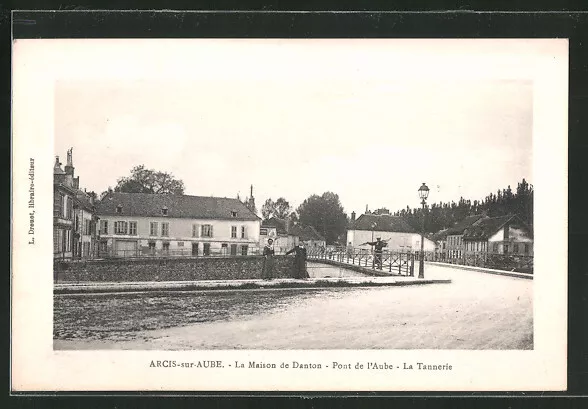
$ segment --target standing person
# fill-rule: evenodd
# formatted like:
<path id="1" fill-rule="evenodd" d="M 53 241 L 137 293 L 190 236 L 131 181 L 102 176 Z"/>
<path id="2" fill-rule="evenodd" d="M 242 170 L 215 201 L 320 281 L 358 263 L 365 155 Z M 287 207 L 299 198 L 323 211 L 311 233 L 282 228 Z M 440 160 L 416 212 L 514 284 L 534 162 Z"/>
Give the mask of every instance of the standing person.
<path id="1" fill-rule="evenodd" d="M 377 265 L 380 270 L 382 269 L 382 252 L 383 248 L 387 246 L 388 242 L 383 241 L 382 242 L 380 237 L 376 237 L 376 242 L 368 242 L 364 243 L 367 244 L 371 246 L 374 246 L 374 265 Z"/>
<path id="2" fill-rule="evenodd" d="M 306 267 L 307 251 L 304 247 L 302 242 L 300 240 L 297 245 L 286 253 L 288 255 L 295 252 L 294 259 L 294 278 L 303 279 L 309 278 L 308 271 L 307 273 Z"/>
<path id="3" fill-rule="evenodd" d="M 274 258 L 275 252 L 273 245 L 273 239 L 268 239 L 268 244 L 264 247 L 263 252 L 264 261 L 263 259 L 262 279 L 266 280 L 270 280 L 274 278 L 274 266 L 275 262 Z"/>

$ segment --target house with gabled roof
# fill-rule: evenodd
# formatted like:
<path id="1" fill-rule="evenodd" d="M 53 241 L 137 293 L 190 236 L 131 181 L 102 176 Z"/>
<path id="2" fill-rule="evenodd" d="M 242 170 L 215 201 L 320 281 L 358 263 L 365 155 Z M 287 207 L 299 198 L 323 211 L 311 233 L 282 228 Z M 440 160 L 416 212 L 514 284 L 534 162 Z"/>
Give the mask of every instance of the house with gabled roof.
<path id="1" fill-rule="evenodd" d="M 478 253 L 520 255 L 533 256 L 533 233 L 531 228 L 517 215 L 511 215 L 483 218 L 471 226 L 465 229 L 463 235 L 463 239 L 466 253 Z"/>
<path id="2" fill-rule="evenodd" d="M 359 218 L 355 219 L 355 212 L 352 212 L 351 219 L 347 232 L 347 246 L 358 248 L 372 248 L 367 242 L 374 242 L 378 237 L 388 243 L 387 249 L 394 251 L 419 251 L 421 246 L 421 235 L 401 216 L 394 216 L 389 214 L 371 213 L 362 214 Z M 424 243 L 424 251 L 435 251 L 435 243 L 425 236 Z"/>
<path id="3" fill-rule="evenodd" d="M 478 215 L 473 215 L 465 217 L 463 220 L 457 222 L 452 226 L 447 229 L 444 233 L 445 247 L 444 251 L 447 260 L 458 259 L 462 257 L 465 251 L 465 244 L 463 238 L 464 231 L 476 223 L 484 217 L 483 213 Z"/>
<path id="4" fill-rule="evenodd" d="M 259 250 L 259 236 L 261 219 L 247 208 L 240 200 L 223 197 L 113 192 L 109 191 L 95 207 L 100 220 L 100 248 L 102 256 L 118 256 L 129 257 L 145 255 L 174 255 L 205 256 L 217 254 L 238 255 L 256 254 Z"/>
<path id="5" fill-rule="evenodd" d="M 306 247 L 310 249 L 326 248 L 326 239 L 312 226 L 306 225 L 302 225 L 298 223 L 292 226 L 291 233 L 298 237 L 300 242 L 303 242 Z"/>

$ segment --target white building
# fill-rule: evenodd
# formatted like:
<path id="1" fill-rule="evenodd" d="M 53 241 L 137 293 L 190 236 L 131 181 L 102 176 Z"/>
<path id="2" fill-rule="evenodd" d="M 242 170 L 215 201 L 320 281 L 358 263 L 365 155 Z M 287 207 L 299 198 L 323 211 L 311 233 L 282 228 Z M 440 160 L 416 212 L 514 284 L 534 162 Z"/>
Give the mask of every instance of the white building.
<path id="1" fill-rule="evenodd" d="M 275 217 L 269 219 L 262 222 L 260 230 L 260 247 L 265 246 L 270 238 L 274 241 L 272 245 L 276 254 L 283 254 L 294 247 L 298 242 L 299 238 L 297 235 L 290 231 L 291 227 L 291 220 L 287 219 L 282 219 Z"/>
<path id="2" fill-rule="evenodd" d="M 347 246 L 358 248 L 370 249 L 372 247 L 367 242 L 374 242 L 378 238 L 388 243 L 386 249 L 392 251 L 419 251 L 421 246 L 421 235 L 407 223 L 405 219 L 400 216 L 394 216 L 387 214 L 363 214 L 356 221 L 352 212 L 352 217 L 350 225 L 347 231 Z M 425 237 L 424 246 L 425 251 L 435 251 L 435 242 Z"/>
<path id="3" fill-rule="evenodd" d="M 257 254 L 259 250 L 260 217 L 251 212 L 239 199 L 182 195 L 127 193 L 109 192 L 96 206 L 97 214 L 100 219 L 100 256 L 180 255 L 240 255 Z"/>

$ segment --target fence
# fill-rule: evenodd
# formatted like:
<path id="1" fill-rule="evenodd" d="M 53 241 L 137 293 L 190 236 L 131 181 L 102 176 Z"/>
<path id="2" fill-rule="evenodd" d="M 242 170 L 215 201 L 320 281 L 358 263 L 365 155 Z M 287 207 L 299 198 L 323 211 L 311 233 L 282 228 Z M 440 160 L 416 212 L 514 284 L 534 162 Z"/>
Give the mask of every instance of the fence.
<path id="1" fill-rule="evenodd" d="M 307 254 L 308 260 L 312 261 L 329 260 L 367 268 L 376 269 L 394 274 L 409 276 L 414 276 L 415 253 L 407 252 L 382 251 L 381 255 L 376 253 L 369 249 L 346 247 L 331 249 L 311 249 L 307 250 Z"/>
<path id="2" fill-rule="evenodd" d="M 435 252 L 425 252 L 425 260 L 430 261 L 441 262 L 451 264 L 471 266 L 517 272 L 533 274 L 534 257 L 529 255 L 508 254 L 486 253 L 482 252 L 474 253 L 462 253 L 457 256 L 452 256 L 447 253 Z"/>
<path id="3" fill-rule="evenodd" d="M 400 274 L 414 276 L 414 264 L 420 260 L 420 251 L 382 251 L 381 262 L 373 250 L 349 247 L 341 247 L 332 249 L 308 250 L 308 260 L 331 260 Z M 424 260 L 452 264 L 463 265 L 525 273 L 533 273 L 533 256 L 510 254 L 478 253 L 465 253 L 457 257 L 449 257 L 448 253 L 434 252 L 424 252 Z"/>

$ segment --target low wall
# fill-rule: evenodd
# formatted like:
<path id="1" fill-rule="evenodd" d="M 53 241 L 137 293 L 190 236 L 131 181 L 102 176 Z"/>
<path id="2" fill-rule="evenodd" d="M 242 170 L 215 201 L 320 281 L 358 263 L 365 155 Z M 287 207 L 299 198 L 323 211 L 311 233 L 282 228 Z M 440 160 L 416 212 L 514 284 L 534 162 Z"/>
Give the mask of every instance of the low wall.
<path id="1" fill-rule="evenodd" d="M 426 262 L 426 264 L 456 269 L 475 271 L 483 273 L 514 277 L 528 279 L 533 279 L 533 274 L 526 273 L 522 273 L 500 270 L 471 266 L 455 264 L 446 263 L 438 262 Z"/>
<path id="2" fill-rule="evenodd" d="M 262 279 L 263 256 L 232 256 L 230 257 L 160 258 L 92 260 L 78 262 L 60 263 L 54 267 L 54 282 L 82 282 L 86 281 L 101 282 L 165 281 L 253 279 Z M 275 256 L 274 278 L 287 278 L 293 276 L 293 256 Z"/>

